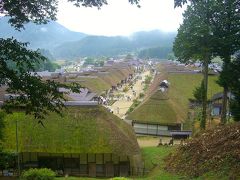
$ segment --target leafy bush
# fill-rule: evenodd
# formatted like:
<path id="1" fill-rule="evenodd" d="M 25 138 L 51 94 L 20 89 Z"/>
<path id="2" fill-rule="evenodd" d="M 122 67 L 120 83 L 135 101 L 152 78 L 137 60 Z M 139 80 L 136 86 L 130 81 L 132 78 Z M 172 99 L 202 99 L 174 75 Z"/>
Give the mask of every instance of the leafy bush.
<path id="1" fill-rule="evenodd" d="M 0 169 L 4 169 L 13 168 L 15 163 L 16 156 L 17 155 L 9 152 L 5 152 L 3 149 L 2 145 L 0 143 Z"/>
<path id="2" fill-rule="evenodd" d="M 144 93 L 140 93 L 139 96 L 139 98 L 142 98 L 146 95 Z"/>
<path id="3" fill-rule="evenodd" d="M 110 179 L 112 180 L 128 180 L 128 178 L 120 177 L 116 177 L 114 178 Z"/>
<path id="4" fill-rule="evenodd" d="M 33 168 L 31 169 L 30 169 L 26 171 L 24 171 L 21 177 L 22 180 L 53 180 L 55 178 L 56 174 L 51 170 L 46 168 L 36 169 L 38 168 Z"/>
<path id="5" fill-rule="evenodd" d="M 152 80 L 152 76 L 147 75 L 145 78 L 145 84 L 150 84 L 151 80 Z"/>
<path id="6" fill-rule="evenodd" d="M 130 107 L 127 113 L 129 113 L 133 111 L 134 109 L 134 107 Z"/>

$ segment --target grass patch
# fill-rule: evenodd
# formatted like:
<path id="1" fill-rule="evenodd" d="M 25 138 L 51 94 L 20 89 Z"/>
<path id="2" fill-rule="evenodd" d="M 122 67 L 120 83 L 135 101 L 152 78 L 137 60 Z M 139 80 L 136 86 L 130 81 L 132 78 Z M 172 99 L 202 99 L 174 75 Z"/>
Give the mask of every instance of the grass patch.
<path id="1" fill-rule="evenodd" d="M 133 111 L 133 110 L 142 102 L 137 99 L 136 99 L 132 101 L 134 102 L 133 103 L 130 107 L 127 112 L 127 114 Z"/>
<path id="2" fill-rule="evenodd" d="M 59 178 L 55 178 L 55 180 L 95 180 L 99 178 L 94 178 L 80 177 L 57 177 Z M 100 179 L 103 180 L 108 180 L 110 179 L 102 178 Z"/>
<path id="3" fill-rule="evenodd" d="M 155 167 L 161 165 L 163 165 L 163 159 L 174 150 L 174 147 L 166 146 L 162 146 L 160 147 L 146 147 L 141 149 L 145 167 L 146 169 L 151 170 Z"/>
<path id="4" fill-rule="evenodd" d="M 137 178 L 137 179 L 142 180 L 172 180 L 179 179 L 182 177 L 174 175 L 167 172 L 163 169 L 164 167 L 164 158 L 172 152 L 173 152 L 175 148 L 174 147 L 166 146 L 161 146 L 159 147 L 147 147 L 140 149 L 142 150 L 142 154 L 146 169 L 149 169 L 150 172 L 146 176 L 141 178 Z"/>

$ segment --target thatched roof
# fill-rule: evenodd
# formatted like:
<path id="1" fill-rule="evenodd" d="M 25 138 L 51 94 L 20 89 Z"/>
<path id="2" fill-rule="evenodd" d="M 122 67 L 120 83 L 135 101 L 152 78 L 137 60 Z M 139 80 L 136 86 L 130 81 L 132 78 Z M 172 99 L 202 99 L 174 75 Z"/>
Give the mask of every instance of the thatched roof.
<path id="1" fill-rule="evenodd" d="M 132 155 L 139 154 L 140 150 L 134 133 L 131 127 L 116 116 L 109 112 L 102 106 L 85 106 L 80 107 L 69 107 L 64 112 L 64 118 L 54 113 L 52 113 L 43 121 L 44 127 L 40 124 L 33 117 L 24 115 L 23 113 L 15 113 L 6 117 L 5 120 L 6 125 L 4 131 L 4 147 L 9 150 L 15 151 L 16 147 L 15 134 L 16 120 L 18 120 L 19 148 L 20 152 L 36 152 L 59 153 L 112 153 L 120 155 Z"/>

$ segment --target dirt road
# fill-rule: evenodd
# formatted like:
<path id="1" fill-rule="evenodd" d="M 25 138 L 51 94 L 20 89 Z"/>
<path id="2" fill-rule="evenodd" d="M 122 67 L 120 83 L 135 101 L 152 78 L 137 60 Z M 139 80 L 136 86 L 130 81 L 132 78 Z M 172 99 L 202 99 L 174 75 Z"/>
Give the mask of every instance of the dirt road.
<path id="1" fill-rule="evenodd" d="M 112 109 L 114 114 L 123 119 L 125 118 L 125 115 L 128 110 L 133 103 L 133 100 L 137 98 L 142 91 L 143 93 L 144 83 L 141 82 L 144 81 L 146 76 L 149 75 L 150 75 L 150 71 L 146 71 L 141 74 L 142 79 L 138 79 L 134 85 L 133 84 L 133 89 L 131 89 L 127 92 L 124 93 L 122 90 L 124 87 L 120 90 L 114 93 L 117 94 L 119 93 L 124 94 L 124 98 L 121 98 L 114 103 L 110 108 Z M 126 96 L 127 97 L 131 97 L 131 100 L 127 100 Z M 136 93 L 136 95 L 134 97 L 133 91 L 137 92 Z"/>

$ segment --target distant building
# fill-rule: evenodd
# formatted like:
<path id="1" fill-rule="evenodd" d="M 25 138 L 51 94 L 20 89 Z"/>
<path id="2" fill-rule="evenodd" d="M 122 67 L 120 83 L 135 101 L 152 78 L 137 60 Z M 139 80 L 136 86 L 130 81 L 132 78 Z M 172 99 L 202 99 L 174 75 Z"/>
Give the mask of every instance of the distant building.
<path id="1" fill-rule="evenodd" d="M 222 111 L 222 107 L 223 93 L 221 92 L 219 93 L 217 93 L 212 96 L 211 101 L 211 115 L 214 116 L 220 116 Z M 230 93 L 228 93 L 227 96 L 228 96 L 228 100 L 232 99 L 233 97 L 234 96 Z M 226 108 L 229 109 L 229 107 Z"/>

